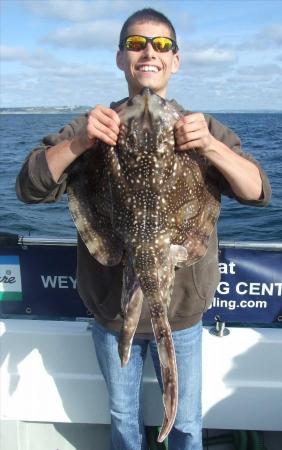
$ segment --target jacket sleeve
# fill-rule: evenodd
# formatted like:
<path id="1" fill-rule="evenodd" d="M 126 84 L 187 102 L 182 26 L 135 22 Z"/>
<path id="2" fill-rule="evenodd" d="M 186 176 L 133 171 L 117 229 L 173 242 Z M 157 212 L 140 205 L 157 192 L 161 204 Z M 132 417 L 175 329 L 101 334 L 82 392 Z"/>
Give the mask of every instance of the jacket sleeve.
<path id="1" fill-rule="evenodd" d="M 213 117 L 208 115 L 205 115 L 206 120 L 211 134 L 218 140 L 224 143 L 225 145 L 238 154 L 254 163 L 258 167 L 262 181 L 262 191 L 260 199 L 256 200 L 246 200 L 236 195 L 232 190 L 230 185 L 223 175 L 213 166 L 211 165 L 209 169 L 208 174 L 214 184 L 216 184 L 222 194 L 235 199 L 242 204 L 253 206 L 265 206 L 270 202 L 271 196 L 271 187 L 267 175 L 258 162 L 251 156 L 246 154 L 242 151 L 240 139 L 234 132 L 222 124 Z"/>
<path id="2" fill-rule="evenodd" d="M 52 175 L 49 169 L 46 158 L 46 150 L 51 147 L 56 145 L 65 140 L 73 138 L 85 123 L 87 119 L 87 115 L 78 118 L 60 130 L 59 133 L 49 135 L 43 138 L 41 145 L 31 151 L 25 160 L 17 177 L 16 182 L 16 192 L 18 199 L 26 203 L 50 203 L 58 201 L 62 196 L 66 189 L 69 167 L 61 176 L 57 183 L 53 180 Z"/>

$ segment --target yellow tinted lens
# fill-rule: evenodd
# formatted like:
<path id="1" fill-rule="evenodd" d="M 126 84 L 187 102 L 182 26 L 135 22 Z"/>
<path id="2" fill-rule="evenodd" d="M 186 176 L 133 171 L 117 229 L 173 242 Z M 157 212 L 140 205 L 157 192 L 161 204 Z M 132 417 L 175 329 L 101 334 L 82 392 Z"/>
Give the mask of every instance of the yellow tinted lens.
<path id="1" fill-rule="evenodd" d="M 146 46 L 146 38 L 145 38 L 141 36 L 128 36 L 125 42 L 125 48 L 129 50 L 134 50 L 138 51 L 145 48 Z"/>
<path id="2" fill-rule="evenodd" d="M 172 43 L 171 39 L 164 37 L 155 37 L 157 38 L 153 38 L 153 45 L 155 50 L 161 52 L 165 52 L 169 51 L 172 47 L 173 44 Z"/>

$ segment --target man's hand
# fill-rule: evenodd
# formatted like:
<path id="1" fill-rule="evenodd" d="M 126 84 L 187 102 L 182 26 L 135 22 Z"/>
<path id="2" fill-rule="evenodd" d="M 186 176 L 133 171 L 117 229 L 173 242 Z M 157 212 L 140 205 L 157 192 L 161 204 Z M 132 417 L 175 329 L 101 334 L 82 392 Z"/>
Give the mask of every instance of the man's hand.
<path id="1" fill-rule="evenodd" d="M 54 181 L 57 182 L 64 171 L 72 162 L 88 149 L 90 149 L 95 143 L 97 139 L 99 139 L 109 145 L 116 145 L 119 132 L 120 119 L 117 113 L 111 109 L 100 105 L 98 105 L 90 111 L 87 122 L 81 130 L 70 140 L 67 139 L 54 146 L 47 149 L 46 152 L 46 160 Z"/>
<path id="2" fill-rule="evenodd" d="M 109 145 L 116 145 L 117 139 L 118 138 L 120 121 L 118 114 L 113 110 L 109 108 L 105 107 L 101 105 L 97 105 L 94 109 L 91 110 L 89 114 L 87 123 L 84 129 L 80 133 L 75 136 L 74 140 L 81 149 L 86 150 L 92 147 L 97 139 L 99 139 Z"/>
<path id="3" fill-rule="evenodd" d="M 258 167 L 252 162 L 245 158 L 239 155 L 234 151 L 229 148 L 223 143 L 210 134 L 206 121 L 202 113 L 195 113 L 182 117 L 175 123 L 175 132 L 176 146 L 177 150 L 189 150 L 194 148 L 199 150 L 221 173 L 229 183 L 234 193 L 242 199 L 249 200 L 257 200 L 261 197 L 262 191 L 262 181 Z"/>
<path id="4" fill-rule="evenodd" d="M 211 147 L 212 143 L 214 139 L 210 133 L 205 119 L 203 113 L 193 113 L 188 115 L 187 115 L 180 118 L 175 125 L 175 136 L 177 148 L 179 150 L 188 150 L 194 148 L 198 148 L 204 155 Z"/>

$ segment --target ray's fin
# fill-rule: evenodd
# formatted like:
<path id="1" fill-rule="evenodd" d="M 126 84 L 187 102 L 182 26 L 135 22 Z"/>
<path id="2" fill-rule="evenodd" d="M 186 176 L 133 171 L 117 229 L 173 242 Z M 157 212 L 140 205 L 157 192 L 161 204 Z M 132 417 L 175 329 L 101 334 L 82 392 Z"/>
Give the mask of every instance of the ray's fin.
<path id="1" fill-rule="evenodd" d="M 131 256 L 127 255 L 126 262 L 123 272 L 123 283 L 121 304 L 124 315 L 124 319 L 120 333 L 118 349 L 122 368 L 126 365 L 129 359 L 133 339 L 139 320 L 143 302 L 143 294 L 139 282 L 136 277 Z"/>
<path id="2" fill-rule="evenodd" d="M 130 357 L 131 348 L 133 339 L 139 320 L 141 312 L 143 300 L 143 295 L 140 287 L 137 287 L 130 299 L 127 308 L 122 327 L 120 333 L 118 349 L 121 362 L 121 367 L 124 367 L 127 363 Z"/>

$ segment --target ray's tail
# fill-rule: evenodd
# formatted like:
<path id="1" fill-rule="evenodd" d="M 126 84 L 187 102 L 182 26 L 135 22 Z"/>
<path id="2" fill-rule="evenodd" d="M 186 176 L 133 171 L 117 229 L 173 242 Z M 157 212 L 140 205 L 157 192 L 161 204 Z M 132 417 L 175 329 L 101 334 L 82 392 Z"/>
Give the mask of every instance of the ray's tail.
<path id="1" fill-rule="evenodd" d="M 162 442 L 168 435 L 174 423 L 177 411 L 178 397 L 178 381 L 176 361 L 174 346 L 170 326 L 167 317 L 166 308 L 163 302 L 149 302 L 149 305 L 152 325 L 157 345 L 160 363 L 163 386 L 163 401 L 165 412 L 161 429 L 157 441 Z"/>
<path id="2" fill-rule="evenodd" d="M 170 326 L 167 315 L 174 279 L 174 268 L 178 260 L 185 259 L 186 254 L 181 246 L 169 245 L 163 246 L 159 251 L 154 253 L 152 245 L 144 245 L 133 257 L 128 259 L 124 272 L 123 287 L 123 299 L 124 321 L 120 336 L 119 351 L 122 367 L 126 364 L 129 358 L 132 342 L 141 313 L 143 298 L 148 303 L 152 326 L 157 346 L 160 364 L 163 388 L 164 418 L 157 442 L 162 442 L 168 435 L 174 423 L 177 411 L 178 397 L 178 378 L 174 345 Z"/>

